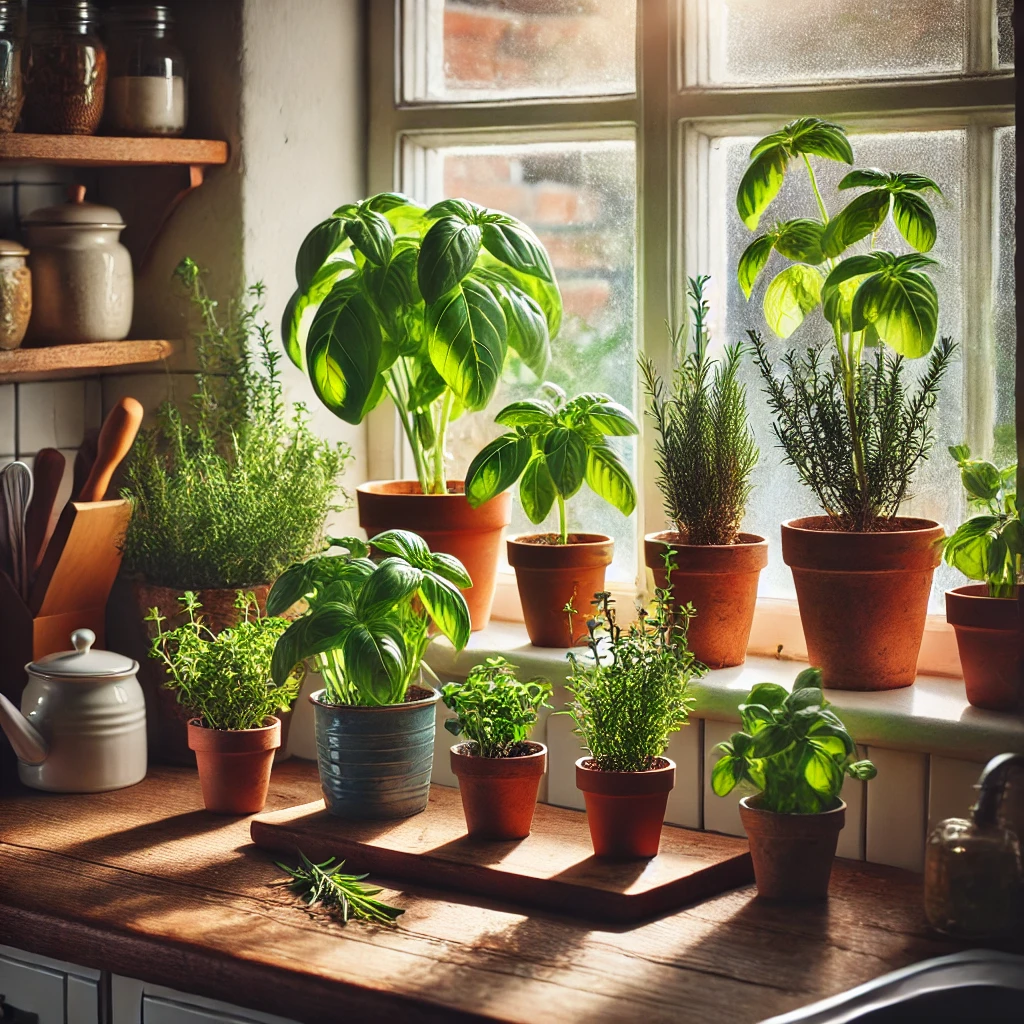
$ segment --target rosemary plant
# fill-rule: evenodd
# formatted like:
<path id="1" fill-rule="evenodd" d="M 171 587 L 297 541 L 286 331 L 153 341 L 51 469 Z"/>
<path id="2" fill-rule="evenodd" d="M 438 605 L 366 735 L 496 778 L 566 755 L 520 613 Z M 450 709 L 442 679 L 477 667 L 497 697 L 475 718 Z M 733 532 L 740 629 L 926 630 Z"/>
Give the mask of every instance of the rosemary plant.
<path id="1" fill-rule="evenodd" d="M 672 334 L 677 366 L 671 382 L 671 394 L 649 357 L 640 357 L 641 374 L 650 405 L 648 412 L 658 433 L 655 445 L 659 473 L 658 484 L 668 518 L 687 543 L 699 545 L 726 545 L 736 543 L 750 491 L 750 475 L 760 456 L 748 421 L 745 386 L 737 379 L 743 348 L 739 343 L 727 346 L 722 361 L 709 359 L 708 304 L 703 295 L 709 276 L 688 279 L 693 321 L 693 349 L 687 352 L 683 326 Z"/>
<path id="2" fill-rule="evenodd" d="M 224 317 L 208 294 L 197 264 L 186 258 L 175 270 L 200 321 L 194 343 L 199 368 L 195 391 L 185 412 L 167 401 L 158 409 L 156 426 L 140 435 L 127 462 L 124 494 L 134 505 L 124 545 L 125 568 L 150 583 L 183 589 L 248 587 L 273 581 L 286 566 L 319 548 L 327 513 L 343 507 L 344 492 L 338 492 L 338 478 L 351 455 L 347 446 L 323 441 L 310 430 L 308 413 L 300 403 L 287 413 L 278 365 L 281 357 L 262 318 L 263 288 L 259 283 L 248 290 L 248 304 L 233 304 Z"/>
<path id="3" fill-rule="evenodd" d="M 335 858 L 316 864 L 300 851 L 301 864 L 294 868 L 276 861 L 276 865 L 290 877 L 277 885 L 285 885 L 304 898 L 309 907 L 319 904 L 334 912 L 345 926 L 351 918 L 379 924 L 394 925 L 404 909 L 390 906 L 374 898 L 381 892 L 381 888 L 363 884 L 368 874 L 353 875 L 343 873 L 344 861 L 335 863 Z"/>
<path id="4" fill-rule="evenodd" d="M 215 634 L 203 623 L 198 595 L 188 590 L 180 599 L 189 620 L 175 629 L 164 631 L 162 625 L 165 619 L 156 608 L 151 609 L 145 621 L 154 622 L 156 633 L 151 643 L 150 656 L 162 662 L 171 676 L 165 685 L 176 692 L 178 701 L 208 729 L 241 730 L 263 727 L 267 718 L 289 708 L 298 694 L 302 670 L 290 673 L 279 686 L 271 681 L 271 664 L 275 645 L 288 626 L 288 622 L 279 618 L 261 616 L 254 595 L 238 591 L 235 604 L 239 611 L 239 624 Z"/>
<path id="5" fill-rule="evenodd" d="M 670 735 L 686 724 L 694 702 L 688 691 L 689 682 L 706 671 L 688 649 L 686 639 L 688 621 L 695 613 L 692 606 L 673 608 L 670 588 L 657 589 L 652 615 L 641 609 L 638 620 L 625 630 L 617 624 L 613 601 L 607 591 L 594 596 L 597 616 L 587 621 L 589 655 L 568 654 L 571 668 L 567 686 L 571 699 L 565 711 L 574 721 L 575 730 L 601 771 L 640 772 L 652 769 L 665 751 Z"/>

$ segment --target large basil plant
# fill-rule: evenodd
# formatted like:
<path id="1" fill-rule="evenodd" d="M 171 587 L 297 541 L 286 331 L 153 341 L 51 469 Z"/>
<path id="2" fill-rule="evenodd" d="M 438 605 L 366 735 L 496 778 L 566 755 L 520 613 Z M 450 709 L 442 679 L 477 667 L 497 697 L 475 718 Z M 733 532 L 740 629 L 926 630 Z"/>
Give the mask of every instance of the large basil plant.
<path id="1" fill-rule="evenodd" d="M 328 409 L 348 423 L 358 423 L 389 394 L 394 403 L 414 457 L 418 479 L 424 493 L 446 493 L 445 448 L 448 424 L 465 412 L 483 410 L 492 397 L 511 350 L 540 378 L 550 361 L 550 340 L 560 329 L 562 302 L 546 250 L 529 227 L 511 216 L 459 199 L 445 200 L 425 209 L 399 193 L 381 193 L 356 204 L 346 204 L 311 230 L 300 247 L 296 261 L 297 288 L 285 310 L 282 333 L 288 355 L 297 366 L 307 368 L 315 392 Z"/>
<path id="2" fill-rule="evenodd" d="M 385 705 L 403 702 L 408 687 L 416 682 L 432 626 L 460 651 L 471 636 L 469 611 L 460 589 L 472 584 L 461 562 L 449 554 L 433 553 L 419 535 L 394 529 L 373 537 L 374 548 L 387 555 L 379 564 L 370 559 L 367 543 L 348 537 L 330 542 L 344 550 L 342 554 L 317 556 L 288 568 L 274 584 L 267 600 L 268 615 L 279 615 L 303 599 L 308 608 L 277 640 L 270 671 L 275 682 L 286 680 L 298 664 L 311 657 L 324 681 L 328 702 L 340 705 Z"/>

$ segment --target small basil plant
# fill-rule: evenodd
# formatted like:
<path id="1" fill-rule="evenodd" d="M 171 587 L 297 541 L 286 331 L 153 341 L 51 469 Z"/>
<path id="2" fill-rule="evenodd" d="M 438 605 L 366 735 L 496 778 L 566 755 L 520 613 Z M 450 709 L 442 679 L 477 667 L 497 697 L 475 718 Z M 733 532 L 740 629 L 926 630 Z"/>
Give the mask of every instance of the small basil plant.
<path id="1" fill-rule="evenodd" d="M 639 433 L 637 421 L 629 410 L 604 393 L 583 393 L 568 401 L 564 390 L 549 381 L 542 386 L 547 397 L 515 401 L 499 412 L 494 422 L 513 429 L 486 445 L 473 460 L 467 473 L 465 486 L 468 502 L 475 508 L 519 482 L 522 507 L 533 524 L 541 524 L 557 501 L 559 513 L 559 543 L 568 544 L 566 503 L 586 482 L 593 491 L 628 517 L 635 509 L 637 500 L 636 488 L 624 463 L 607 438 L 633 436 Z"/>
<path id="2" fill-rule="evenodd" d="M 464 736 L 471 746 L 474 755 L 491 758 L 515 757 L 530 752 L 523 747 L 537 721 L 540 708 L 551 707 L 547 702 L 553 690 L 550 683 L 537 679 L 523 682 L 518 679 L 515 667 L 502 657 L 492 657 L 473 668 L 464 683 L 450 682 L 442 688 L 443 702 L 457 717 L 445 720 L 445 728 L 455 736 Z"/>
<path id="3" fill-rule="evenodd" d="M 949 447 L 949 452 L 960 468 L 962 482 L 968 496 L 969 503 L 978 513 L 967 520 L 943 543 L 944 560 L 969 578 L 987 583 L 989 596 L 995 598 L 1013 598 L 1022 577 L 1024 553 L 1024 528 L 1017 505 L 1016 482 L 1016 463 L 1001 470 L 991 462 L 972 458 L 968 445 Z"/>
<path id="4" fill-rule="evenodd" d="M 739 709 L 744 730 L 733 734 L 729 741 L 716 746 L 723 754 L 712 769 L 712 787 L 717 796 L 726 796 L 742 782 L 761 791 L 756 807 L 770 812 L 793 814 L 823 813 L 837 807 L 845 775 L 863 781 L 876 776 L 875 766 L 868 760 L 856 760 L 856 745 L 843 724 L 823 696 L 820 669 L 808 667 L 797 676 L 791 693 L 776 683 L 757 683 Z"/>

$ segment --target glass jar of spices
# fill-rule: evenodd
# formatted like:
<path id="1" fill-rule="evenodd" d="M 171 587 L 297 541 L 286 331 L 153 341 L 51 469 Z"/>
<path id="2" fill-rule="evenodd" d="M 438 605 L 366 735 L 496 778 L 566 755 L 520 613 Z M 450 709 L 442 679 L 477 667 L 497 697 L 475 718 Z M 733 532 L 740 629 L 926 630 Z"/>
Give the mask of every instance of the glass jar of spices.
<path id="1" fill-rule="evenodd" d="M 106 51 L 98 33 L 97 13 L 93 5 L 85 1 L 56 0 L 49 3 L 36 3 L 29 8 L 30 23 L 25 70 L 26 94 L 24 108 L 25 130 L 32 133 L 51 134 L 91 135 L 96 132 L 103 114 L 107 75 Z"/>
<path id="2" fill-rule="evenodd" d="M 126 5 L 114 9 L 107 17 L 107 37 L 109 52 L 109 73 L 106 121 L 107 130 L 115 134 L 149 136 L 176 136 L 184 133 L 187 117 L 187 73 L 184 59 L 172 36 L 173 19 L 164 5 Z"/>
<path id="3" fill-rule="evenodd" d="M 23 96 L 21 61 L 22 49 L 19 23 L 21 4 L 14 1 L 0 0 L 0 133 L 12 132 L 16 127 L 22 110 Z"/>

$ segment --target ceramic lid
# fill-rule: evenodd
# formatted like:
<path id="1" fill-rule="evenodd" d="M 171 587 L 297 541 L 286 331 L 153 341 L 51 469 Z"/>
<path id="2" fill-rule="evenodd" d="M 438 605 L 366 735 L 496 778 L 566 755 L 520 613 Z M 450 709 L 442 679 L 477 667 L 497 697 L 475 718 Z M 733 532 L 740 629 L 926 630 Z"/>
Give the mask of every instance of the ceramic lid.
<path id="1" fill-rule="evenodd" d="M 67 203 L 38 209 L 27 215 L 22 223 L 29 226 L 46 225 L 125 228 L 120 212 L 111 207 L 85 202 L 86 186 L 74 185 L 69 188 Z"/>
<path id="2" fill-rule="evenodd" d="M 0 239 L 0 256 L 27 256 L 30 252 L 23 246 L 17 242 L 9 240 Z"/>
<path id="3" fill-rule="evenodd" d="M 94 632 L 88 629 L 78 629 L 71 634 L 71 640 L 74 650 L 47 655 L 28 665 L 27 670 L 36 676 L 73 680 L 77 678 L 119 678 L 132 676 L 138 671 L 138 664 L 132 659 L 113 652 L 91 649 L 96 639 Z"/>

